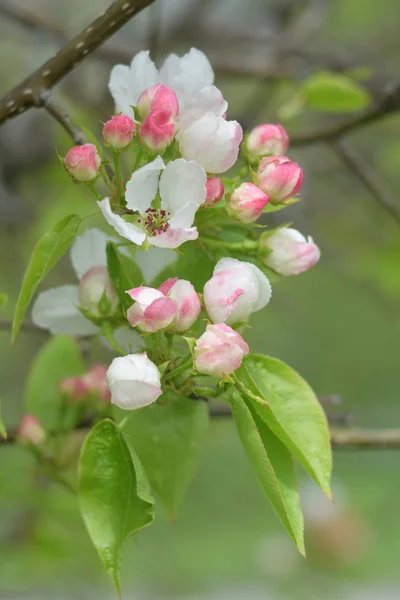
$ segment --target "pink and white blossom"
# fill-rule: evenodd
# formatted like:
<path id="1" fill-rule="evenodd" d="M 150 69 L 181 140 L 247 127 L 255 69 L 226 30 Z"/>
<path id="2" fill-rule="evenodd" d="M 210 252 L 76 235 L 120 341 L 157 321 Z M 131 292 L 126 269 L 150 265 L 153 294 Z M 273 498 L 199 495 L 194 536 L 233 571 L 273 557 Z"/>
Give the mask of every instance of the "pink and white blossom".
<path id="1" fill-rule="evenodd" d="M 107 267 L 103 265 L 97 265 L 90 268 L 81 278 L 78 291 L 79 307 L 90 313 L 94 316 L 111 315 L 115 312 L 119 304 L 118 295 L 110 279 L 108 272 Z"/>
<path id="2" fill-rule="evenodd" d="M 89 182 L 93 180 L 97 177 L 101 164 L 101 159 L 97 152 L 96 146 L 92 144 L 88 143 L 79 146 L 75 146 L 69 149 L 64 159 L 64 164 L 70 175 L 80 182 Z"/>
<path id="3" fill-rule="evenodd" d="M 122 357 L 118 357 L 113 360 L 107 371 L 106 378 L 111 394 L 111 403 L 125 410 L 134 410 L 148 405 L 156 401 L 162 393 L 161 387 L 160 374 L 155 364 L 148 358 L 146 352 L 139 354 L 130 354 Z"/>
<path id="4" fill-rule="evenodd" d="M 137 102 L 137 108 L 141 119 L 145 119 L 151 112 L 157 109 L 164 109 L 170 111 L 173 119 L 177 119 L 179 112 L 179 103 L 176 94 L 173 89 L 166 85 L 159 83 L 158 84 L 151 86 L 143 91 L 140 95 Z"/>
<path id="5" fill-rule="evenodd" d="M 136 302 L 127 310 L 127 318 L 132 327 L 138 327 L 141 331 L 148 332 L 154 332 L 162 330 L 168 327 L 172 322 L 177 313 L 177 305 L 174 300 L 165 296 L 163 292 L 158 289 L 145 286 L 141 286 L 127 291 L 128 295 Z"/>
<path id="6" fill-rule="evenodd" d="M 172 114 L 170 110 L 160 108 L 152 111 L 144 120 L 140 128 L 140 139 L 147 147 L 152 152 L 156 152 L 163 153 L 173 140 L 175 128 L 175 123 Z"/>
<path id="7" fill-rule="evenodd" d="M 197 239 L 198 235 L 197 227 L 193 227 L 194 216 L 196 212 L 206 199 L 206 174 L 203 168 L 197 162 L 180 159 L 171 161 L 166 167 L 161 157 L 157 156 L 155 160 L 134 172 L 126 187 L 125 199 L 127 208 L 132 211 L 140 213 L 135 223 L 129 223 L 120 216 L 112 212 L 109 199 L 105 199 L 98 204 L 107 222 L 123 237 L 140 246 L 147 240 L 149 244 L 163 248 L 176 248 L 187 241 Z M 160 208 L 152 206 L 153 201 L 159 193 L 161 199 Z"/>
<path id="8" fill-rule="evenodd" d="M 254 184 L 248 182 L 244 182 L 227 198 L 227 207 L 230 214 L 243 223 L 251 223 L 257 220 L 262 213 L 269 200 L 269 196 Z"/>
<path id="9" fill-rule="evenodd" d="M 277 155 L 284 155 L 289 145 L 289 138 L 287 133 L 281 124 L 260 124 L 251 130 L 247 137 L 246 142 L 247 150 L 250 156 L 261 157 L 268 154 Z"/>
<path id="10" fill-rule="evenodd" d="M 285 156 L 270 156 L 262 159 L 259 164 L 257 176 L 257 184 L 264 192 L 270 196 L 271 203 L 279 203 L 298 193 L 301 187 L 303 180 L 303 172 L 300 166 L 296 163 L 291 161 Z"/>
<path id="11" fill-rule="evenodd" d="M 170 278 L 161 285 L 159 289 L 166 297 L 174 301 L 176 305 L 176 313 L 171 323 L 167 330 L 174 333 L 183 333 L 189 330 L 198 318 L 201 311 L 201 305 L 199 297 L 193 286 L 189 281 L 176 278 Z"/>
<path id="12" fill-rule="evenodd" d="M 214 268 L 213 276 L 204 286 L 204 302 L 208 315 L 214 323 L 220 323 L 235 324 L 247 321 L 251 314 L 260 310 L 267 305 L 271 297 L 271 287 L 268 279 L 260 269 L 251 263 L 244 262 L 231 258 L 222 258 Z"/>
<path id="13" fill-rule="evenodd" d="M 103 137 L 105 144 L 115 151 L 123 150 L 129 146 L 136 132 L 136 124 L 131 118 L 125 115 L 115 115 L 103 125 Z"/>
<path id="14" fill-rule="evenodd" d="M 207 325 L 205 333 L 197 340 L 194 351 L 194 365 L 198 372 L 218 378 L 221 378 L 232 373 L 240 367 L 243 358 L 249 351 L 249 347 L 243 339 L 240 334 L 224 323 Z"/>
<path id="15" fill-rule="evenodd" d="M 207 191 L 206 200 L 204 204 L 205 207 L 211 207 L 216 205 L 222 198 L 224 194 L 224 185 L 222 181 L 219 177 L 208 177 L 206 183 L 206 189 Z"/>
<path id="16" fill-rule="evenodd" d="M 23 441 L 28 442 L 34 445 L 42 445 L 45 440 L 46 434 L 41 422 L 38 418 L 30 414 L 25 414 L 22 419 L 18 427 L 17 434 L 19 438 Z"/>
<path id="17" fill-rule="evenodd" d="M 272 251 L 264 258 L 264 262 L 267 266 L 283 276 L 297 275 L 309 269 L 317 263 L 320 257 L 320 250 L 311 237 L 306 238 L 297 230 L 290 228 L 281 228 L 271 235 L 261 236 L 261 248 L 266 248 Z"/>

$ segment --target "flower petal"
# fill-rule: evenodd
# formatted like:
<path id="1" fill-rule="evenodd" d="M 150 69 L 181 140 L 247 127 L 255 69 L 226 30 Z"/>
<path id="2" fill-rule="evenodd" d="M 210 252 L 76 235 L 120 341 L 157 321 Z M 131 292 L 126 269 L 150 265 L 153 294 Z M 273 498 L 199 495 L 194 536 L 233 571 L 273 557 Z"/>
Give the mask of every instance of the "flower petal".
<path id="1" fill-rule="evenodd" d="M 131 96 L 133 100 L 133 104 L 136 106 L 140 94 L 148 88 L 160 82 L 160 77 L 158 71 L 150 57 L 150 50 L 142 51 L 136 54 L 132 60 L 130 66 L 130 78 L 129 82 L 130 84 Z"/>
<path id="2" fill-rule="evenodd" d="M 221 92 L 216 86 L 209 86 L 204 88 L 191 99 L 186 108 L 183 114 L 181 112 L 178 125 L 180 131 L 187 127 L 196 120 L 197 120 L 209 113 L 217 117 L 221 117 L 227 112 L 228 105 Z M 177 137 L 179 140 L 179 131 Z"/>
<path id="3" fill-rule="evenodd" d="M 196 227 L 193 227 L 185 229 L 170 229 L 164 233 L 153 237 L 148 237 L 148 242 L 154 246 L 162 248 L 167 248 L 174 249 L 178 247 L 187 241 L 194 240 L 198 239 L 198 231 Z"/>
<path id="4" fill-rule="evenodd" d="M 95 266 L 106 266 L 107 262 L 106 253 L 106 246 L 110 238 L 106 233 L 96 228 L 92 228 L 85 231 L 81 236 L 77 237 L 71 249 L 70 256 L 73 267 L 79 280 L 89 269 Z"/>
<path id="5" fill-rule="evenodd" d="M 157 158 L 134 172 L 126 186 L 125 198 L 127 208 L 133 211 L 139 211 L 142 216 L 150 206 L 157 193 L 160 172 L 166 167 L 161 156 L 157 156 Z"/>
<path id="6" fill-rule="evenodd" d="M 138 245 L 142 245 L 146 238 L 145 232 L 136 225 L 127 222 L 121 217 L 112 212 L 109 199 L 108 197 L 97 203 L 106 221 L 110 225 L 116 230 L 118 234 Z"/>
<path id="7" fill-rule="evenodd" d="M 55 288 L 52 288 L 40 293 L 34 304 L 32 311 L 32 320 L 34 324 L 42 328 L 47 329 L 53 334 L 65 333 L 71 335 L 92 335 L 98 333 L 99 329 L 90 321 L 83 316 L 78 308 L 78 286 L 70 285 L 66 285 Z"/>
<path id="8" fill-rule="evenodd" d="M 186 229 L 191 227 L 193 223 L 195 215 L 199 207 L 197 203 L 193 202 L 189 202 L 182 206 L 179 210 L 173 214 L 172 218 L 168 221 L 171 228 L 174 229 Z"/>
<path id="9" fill-rule="evenodd" d="M 114 100 L 116 112 L 125 114 L 133 119 L 134 115 L 131 105 L 135 105 L 135 103 L 130 86 L 130 68 L 125 65 L 115 65 L 111 71 L 108 86 L 111 94 Z"/>
<path id="10" fill-rule="evenodd" d="M 166 210 L 172 217 L 182 208 L 188 203 L 195 203 L 199 206 L 205 201 L 207 193 L 206 186 L 207 177 L 205 171 L 201 165 L 194 161 L 188 161 L 182 158 L 170 162 L 162 174 L 160 180 L 160 192 L 162 208 Z M 185 227 L 192 225 L 193 220 Z"/>
<path id="11" fill-rule="evenodd" d="M 134 410 L 148 405 L 156 401 L 158 397 L 162 394 L 161 388 L 143 381 L 119 380 L 113 384 L 111 391 L 112 393 L 111 403 L 125 410 Z"/>

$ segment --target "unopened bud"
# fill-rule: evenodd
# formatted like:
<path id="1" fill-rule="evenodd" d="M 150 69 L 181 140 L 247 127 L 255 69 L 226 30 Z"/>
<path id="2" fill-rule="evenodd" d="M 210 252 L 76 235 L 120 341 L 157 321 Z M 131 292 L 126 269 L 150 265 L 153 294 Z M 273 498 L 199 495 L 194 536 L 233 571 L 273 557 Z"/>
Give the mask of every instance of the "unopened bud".
<path id="1" fill-rule="evenodd" d="M 227 207 L 230 214 L 243 223 L 251 223 L 257 220 L 262 213 L 269 200 L 269 196 L 254 184 L 246 182 L 238 187 L 229 197 L 227 200 Z"/>
<path id="2" fill-rule="evenodd" d="M 80 280 L 78 296 L 79 300 L 79 307 L 88 312 L 95 317 L 106 316 L 114 313 L 118 306 L 118 297 L 115 289 L 109 277 L 106 266 L 94 266 L 86 272 Z"/>
<path id="3" fill-rule="evenodd" d="M 257 184 L 264 192 L 270 196 L 271 203 L 275 204 L 280 203 L 299 192 L 303 181 L 303 173 L 301 168 L 297 163 L 290 161 L 287 157 L 281 156 L 270 156 L 262 159 L 259 163 Z"/>
<path id="4" fill-rule="evenodd" d="M 89 143 L 70 148 L 64 159 L 65 166 L 70 175 L 74 177 L 77 181 L 84 182 L 89 182 L 93 180 L 97 177 L 101 164 L 101 159 L 97 152 L 96 146 Z"/>
<path id="5" fill-rule="evenodd" d="M 317 263 L 320 257 L 320 250 L 311 237 L 306 238 L 297 230 L 290 228 L 283 228 L 270 235 L 262 235 L 260 238 L 260 247 L 271 251 L 263 260 L 267 266 L 283 276 L 297 275 L 309 269 Z"/>
<path id="6" fill-rule="evenodd" d="M 163 153 L 173 140 L 175 128 L 175 124 L 170 110 L 162 109 L 156 109 L 149 114 L 143 122 L 140 129 L 140 139 L 151 151 Z"/>
<path id="7" fill-rule="evenodd" d="M 102 403 L 106 403 L 110 402 L 111 398 L 111 394 L 106 379 L 107 367 L 102 364 L 95 364 L 83 375 L 82 379 L 86 386 L 89 392 L 97 395 L 99 399 Z"/>
<path id="8" fill-rule="evenodd" d="M 22 419 L 19 425 L 17 432 L 18 437 L 22 440 L 30 443 L 36 445 L 42 445 L 45 440 L 45 432 L 42 425 L 40 420 L 36 417 L 30 414 L 25 414 Z"/>
<path id="9" fill-rule="evenodd" d="M 70 400 L 74 402 L 78 402 L 86 397 L 88 393 L 88 389 L 85 382 L 84 382 L 83 378 L 76 376 L 65 378 L 60 382 L 59 386 L 59 390 L 62 395 Z"/>
<path id="10" fill-rule="evenodd" d="M 179 103 L 176 94 L 173 89 L 165 85 L 159 83 L 148 88 L 140 94 L 137 104 L 137 108 L 141 119 L 145 119 L 151 112 L 157 109 L 165 109 L 171 111 L 172 118 L 174 119 L 178 116 L 179 110 Z"/>
<path id="11" fill-rule="evenodd" d="M 183 333 L 189 330 L 198 318 L 201 311 L 201 305 L 199 297 L 193 286 L 189 281 L 176 278 L 170 278 L 159 287 L 159 291 L 163 293 L 165 297 L 174 301 L 176 305 L 176 313 L 172 322 L 167 330 L 176 333 Z"/>
<path id="12" fill-rule="evenodd" d="M 246 144 L 249 155 L 258 158 L 269 154 L 276 155 L 283 155 L 286 151 L 289 145 L 289 138 L 287 132 L 281 125 L 265 124 L 260 124 L 251 130 L 247 137 L 247 141 Z"/>
<path id="13" fill-rule="evenodd" d="M 205 202 L 203 206 L 207 207 L 211 207 L 215 205 L 222 199 L 224 192 L 224 185 L 222 181 L 219 177 L 209 177 L 206 182 L 206 187 L 207 193 Z"/>
<path id="14" fill-rule="evenodd" d="M 221 378 L 232 373 L 240 367 L 243 358 L 249 351 L 249 347 L 243 339 L 240 334 L 224 323 L 207 326 L 205 333 L 197 340 L 194 351 L 194 365 L 198 372 L 218 378 Z"/>
<path id="15" fill-rule="evenodd" d="M 106 145 L 116 151 L 123 150 L 129 146 L 136 132 L 136 125 L 133 120 L 129 117 L 121 114 L 114 116 L 108 121 L 105 124 L 103 128 L 103 138 Z"/>

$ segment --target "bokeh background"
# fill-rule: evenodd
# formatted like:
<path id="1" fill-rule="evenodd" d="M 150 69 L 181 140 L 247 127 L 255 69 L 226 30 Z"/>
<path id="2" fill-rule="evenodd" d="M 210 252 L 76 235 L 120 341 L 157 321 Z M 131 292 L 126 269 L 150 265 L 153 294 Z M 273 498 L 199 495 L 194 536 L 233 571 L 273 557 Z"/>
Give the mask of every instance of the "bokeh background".
<path id="1" fill-rule="evenodd" d="M 127 598 L 139 600 L 228 600 L 294 599 L 393 600 L 400 597 L 399 536 L 400 451 L 335 451 L 333 485 L 336 503 L 331 506 L 310 482 L 302 480 L 308 554 L 307 562 L 298 556 L 259 489 L 229 419 L 213 421 L 199 470 L 176 522 L 171 524 L 159 505 L 155 524 L 126 543 L 122 575 Z M 249 339 L 252 349 L 282 358 L 302 374 L 319 395 L 337 394 L 343 402 L 334 410 L 345 413 L 360 427 L 400 427 L 399 313 L 400 285 L 399 265 L 400 249 L 399 224 L 329 145 L 323 142 L 289 149 L 289 157 L 299 161 L 305 170 L 304 201 L 279 214 L 274 223 L 293 221 L 303 233 L 313 235 L 322 250 L 321 263 L 307 274 L 278 281 L 269 308 L 253 318 Z M 157 0 L 65 79 L 56 91 L 77 121 L 98 132 L 113 110 L 106 86 L 111 66 L 148 47 L 159 61 L 169 52 L 185 53 L 192 45 L 206 51 L 216 70 L 216 82 L 229 102 L 229 115 L 249 127 L 258 122 L 282 120 L 290 132 L 315 131 L 344 117 L 307 111 L 292 116 L 285 108 L 300 82 L 311 73 L 327 69 L 344 72 L 361 67 L 365 83 L 375 93 L 399 77 L 398 0 Z M 33 110 L 0 128 L 0 291 L 10 296 L 0 315 L 0 391 L 4 419 L 9 426 L 17 424 L 22 414 L 25 382 L 30 365 L 47 336 L 39 331 L 23 331 L 14 348 L 10 349 L 9 322 L 31 248 L 40 235 L 65 214 L 93 212 L 92 200 L 61 171 L 55 149 L 63 155 L 71 142 L 49 115 Z M 36 476 L 33 461 L 22 448 L 0 446 L 0 598 L 103 600 L 114 597 L 109 581 L 81 522 L 75 497 Z M 5 93 L 109 5 L 108 0 L 0 0 L 0 93 Z M 400 117 L 395 114 L 349 134 L 345 139 L 361 156 L 391 200 L 400 207 Z M 44 287 L 75 281 L 66 257 L 47 278 Z M 89 358 L 111 359 L 106 348 L 99 346 L 89 351 Z M 19 17 L 26 10 L 31 22 Z"/>

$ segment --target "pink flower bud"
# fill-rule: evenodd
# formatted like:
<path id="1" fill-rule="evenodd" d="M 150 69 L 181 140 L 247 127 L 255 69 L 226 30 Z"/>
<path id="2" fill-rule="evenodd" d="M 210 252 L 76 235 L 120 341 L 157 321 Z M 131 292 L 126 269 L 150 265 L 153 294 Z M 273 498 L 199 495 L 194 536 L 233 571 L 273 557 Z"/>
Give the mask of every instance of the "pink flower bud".
<path id="1" fill-rule="evenodd" d="M 235 218 L 244 223 L 251 223 L 257 220 L 262 213 L 264 208 L 269 200 L 269 196 L 263 192 L 260 188 L 251 183 L 246 182 L 242 184 L 231 194 L 227 200 L 227 207 L 229 211 Z"/>
<path id="2" fill-rule="evenodd" d="M 179 103 L 176 94 L 173 89 L 165 85 L 159 83 L 148 88 L 140 95 L 137 103 L 137 107 L 140 117 L 144 119 L 153 111 L 157 109 L 165 109 L 170 111 L 173 119 L 177 118 L 179 111 Z"/>
<path id="3" fill-rule="evenodd" d="M 126 291 L 136 303 L 127 310 L 127 318 L 132 327 L 138 327 L 141 331 L 150 332 L 154 332 L 165 329 L 171 324 L 175 317 L 178 309 L 175 301 L 167 297 L 159 290 L 143 286 Z"/>
<path id="4" fill-rule="evenodd" d="M 136 125 L 133 120 L 129 117 L 121 114 L 114 116 L 106 122 L 103 128 L 103 137 L 105 144 L 114 150 L 117 151 L 124 149 L 129 146 L 136 132 Z"/>
<path id="5" fill-rule="evenodd" d="M 18 435 L 21 440 L 29 442 L 35 445 L 41 445 L 45 440 L 45 432 L 43 428 L 40 420 L 34 416 L 30 414 L 25 414 L 22 419 L 19 425 L 17 432 Z"/>
<path id="6" fill-rule="evenodd" d="M 95 145 L 89 143 L 79 146 L 75 146 L 69 149 L 64 159 L 64 163 L 67 170 L 76 180 L 83 182 L 89 182 L 96 178 L 101 164 L 101 159 L 97 152 Z"/>
<path id="7" fill-rule="evenodd" d="M 165 151 L 172 141 L 174 136 L 175 126 L 171 111 L 164 109 L 156 109 L 149 114 L 143 122 L 140 129 L 140 139 L 152 152 L 161 152 Z"/>
<path id="8" fill-rule="evenodd" d="M 222 258 L 215 267 L 213 276 L 204 286 L 204 301 L 207 312 L 213 322 L 218 323 L 224 322 L 230 324 L 234 324 L 247 321 L 250 315 L 266 306 L 271 298 L 271 287 L 267 278 L 261 270 L 253 264 L 230 258 Z"/>
<path id="9" fill-rule="evenodd" d="M 198 372 L 218 378 L 221 378 L 232 373 L 240 367 L 244 355 L 249 352 L 249 348 L 239 333 L 235 331 L 230 327 L 223 323 L 214 325 L 207 325 L 205 333 L 197 340 L 194 351 L 194 365 Z"/>
<path id="10" fill-rule="evenodd" d="M 261 124 L 251 130 L 247 137 L 247 149 L 250 155 L 256 157 L 261 157 L 268 154 L 277 155 L 283 155 L 286 151 L 289 145 L 289 138 L 287 132 L 281 125 L 265 124 Z"/>
<path id="11" fill-rule="evenodd" d="M 172 322 L 168 328 L 169 331 L 176 333 L 182 333 L 188 331 L 198 318 L 201 311 L 201 305 L 199 297 L 192 284 L 188 281 L 175 278 L 170 278 L 158 288 L 166 297 L 172 299 L 175 303 L 177 308 L 176 313 Z"/>
<path id="12" fill-rule="evenodd" d="M 297 230 L 290 228 L 281 228 L 271 235 L 262 235 L 260 239 L 260 247 L 268 249 L 272 251 L 264 258 L 264 262 L 267 266 L 283 276 L 296 275 L 301 273 L 309 269 L 317 263 L 320 257 L 320 250 L 313 241 L 311 237 L 306 238 Z"/>
<path id="13" fill-rule="evenodd" d="M 88 388 L 83 378 L 76 376 L 65 378 L 59 383 L 59 390 L 62 395 L 66 397 L 70 400 L 74 402 L 78 402 L 83 399 L 88 395 Z"/>
<path id="14" fill-rule="evenodd" d="M 224 192 L 224 185 L 222 181 L 219 177 L 211 177 L 207 179 L 206 184 L 207 195 L 203 206 L 207 207 L 211 207 L 215 205 L 222 199 Z"/>
<path id="15" fill-rule="evenodd" d="M 94 266 L 84 274 L 80 281 L 78 295 L 80 308 L 85 310 L 97 317 L 108 315 L 115 313 L 119 303 L 116 291 L 112 284 L 105 266 Z"/>
<path id="16" fill-rule="evenodd" d="M 102 364 L 95 364 L 83 375 L 82 379 L 86 386 L 89 392 L 97 395 L 102 403 L 106 403 L 110 402 L 111 395 L 106 379 L 107 367 Z"/>
<path id="17" fill-rule="evenodd" d="M 303 181 L 303 172 L 301 168 L 298 164 L 291 161 L 286 157 L 282 156 L 272 156 L 263 158 L 260 162 L 258 170 L 258 185 L 264 192 L 270 196 L 271 203 L 275 204 L 283 201 L 299 192 Z"/>

